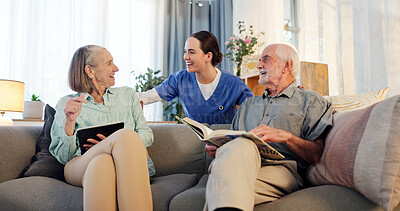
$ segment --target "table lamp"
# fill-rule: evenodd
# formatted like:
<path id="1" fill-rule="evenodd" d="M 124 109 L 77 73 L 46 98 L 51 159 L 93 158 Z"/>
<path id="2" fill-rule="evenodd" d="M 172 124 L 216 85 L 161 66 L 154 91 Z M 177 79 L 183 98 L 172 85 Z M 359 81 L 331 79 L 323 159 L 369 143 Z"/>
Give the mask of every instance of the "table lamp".
<path id="1" fill-rule="evenodd" d="M 24 83 L 22 82 L 10 80 L 0 79 L 0 113 L 1 111 L 0 120 L 0 125 L 13 125 L 13 120 L 9 117 L 5 117 L 4 114 L 7 111 L 19 112 L 23 112 L 24 104 Z"/>

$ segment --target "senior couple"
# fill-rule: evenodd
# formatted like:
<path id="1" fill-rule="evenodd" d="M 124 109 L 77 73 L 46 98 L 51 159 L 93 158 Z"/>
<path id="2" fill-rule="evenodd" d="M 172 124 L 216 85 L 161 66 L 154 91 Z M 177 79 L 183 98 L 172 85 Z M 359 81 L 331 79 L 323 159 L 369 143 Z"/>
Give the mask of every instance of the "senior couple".
<path id="1" fill-rule="evenodd" d="M 115 82 L 114 76 L 120 69 L 114 64 L 112 55 L 103 47 L 92 45 L 81 47 L 74 53 L 69 70 L 69 87 L 77 93 L 60 99 L 56 106 L 55 118 L 51 131 L 52 141 L 49 150 L 65 168 L 65 179 L 70 184 L 84 188 L 84 210 L 152 210 L 152 199 L 150 185 L 150 177 L 155 174 L 154 166 L 146 150 L 153 142 L 153 134 L 143 117 L 140 100 L 146 104 L 162 100 L 170 100 L 179 95 L 186 116 L 203 123 L 213 124 L 220 123 L 231 123 L 231 129 L 251 131 L 278 150 L 286 158 L 281 160 L 262 160 L 254 143 L 245 138 L 238 138 L 218 148 L 206 144 L 205 149 L 209 155 L 215 158 L 208 169 L 210 173 L 206 190 L 206 202 L 203 210 L 252 210 L 255 204 L 273 201 L 302 187 L 302 174 L 310 164 L 315 164 L 321 156 L 324 144 L 323 139 L 332 122 L 331 113 L 331 105 L 315 92 L 296 87 L 295 79 L 299 71 L 299 58 L 295 49 L 288 44 L 271 44 L 264 48 L 257 65 L 259 72 L 259 83 L 266 87 L 262 96 L 253 96 L 249 88 L 237 77 L 216 67 L 223 60 L 217 40 L 214 35 L 206 31 L 201 31 L 191 35 L 185 42 L 184 57 L 187 69 L 174 74 L 153 90 L 138 95 L 129 87 L 114 88 Z M 81 155 L 76 133 L 78 128 L 108 123 L 117 121 L 125 121 L 124 128 L 107 137 L 98 133 L 101 142 L 88 138 L 87 152 Z M 235 105 L 240 105 L 238 112 Z"/>

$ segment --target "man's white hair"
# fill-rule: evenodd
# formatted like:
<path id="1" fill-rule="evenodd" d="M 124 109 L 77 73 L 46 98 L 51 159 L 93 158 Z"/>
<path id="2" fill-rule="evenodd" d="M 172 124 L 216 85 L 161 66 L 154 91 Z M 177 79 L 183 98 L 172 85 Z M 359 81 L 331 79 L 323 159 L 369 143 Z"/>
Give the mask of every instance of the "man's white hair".
<path id="1" fill-rule="evenodd" d="M 290 58 L 293 62 L 293 65 L 291 69 L 290 70 L 291 75 L 295 78 L 299 75 L 300 67 L 299 62 L 299 58 L 297 50 L 291 45 L 290 44 L 282 43 L 276 43 L 277 47 L 275 51 L 275 54 L 280 58 L 282 62 L 285 62 L 289 60 Z"/>

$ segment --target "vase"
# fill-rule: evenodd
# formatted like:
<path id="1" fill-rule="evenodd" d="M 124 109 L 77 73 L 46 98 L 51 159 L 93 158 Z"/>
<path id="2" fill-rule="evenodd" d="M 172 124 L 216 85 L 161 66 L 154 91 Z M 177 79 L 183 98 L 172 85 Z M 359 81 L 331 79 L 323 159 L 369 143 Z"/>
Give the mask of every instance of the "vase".
<path id="1" fill-rule="evenodd" d="M 24 103 L 24 107 L 23 118 L 26 119 L 42 119 L 44 103 L 40 101 L 25 101 Z"/>

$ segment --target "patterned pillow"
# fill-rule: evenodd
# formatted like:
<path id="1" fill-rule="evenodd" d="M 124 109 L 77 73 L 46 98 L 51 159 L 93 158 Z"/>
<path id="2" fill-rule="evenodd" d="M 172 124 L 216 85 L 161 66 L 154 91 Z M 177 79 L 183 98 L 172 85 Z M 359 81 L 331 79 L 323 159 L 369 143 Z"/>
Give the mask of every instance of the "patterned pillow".
<path id="1" fill-rule="evenodd" d="M 326 138 L 324 151 L 319 162 L 314 166 L 310 167 L 307 177 L 310 182 L 315 185 L 330 184 L 335 184 L 351 188 L 359 192 L 375 203 L 381 206 L 386 210 L 391 210 L 399 204 L 400 200 L 400 94 L 363 109 L 347 112 L 339 112 L 334 115 L 334 122 L 333 127 Z"/>
<path id="2" fill-rule="evenodd" d="M 334 110 L 339 112 L 340 111 L 348 111 L 360 109 L 367 107 L 375 103 L 383 100 L 386 96 L 389 89 L 388 87 L 387 87 L 380 90 L 367 93 L 356 94 L 352 95 L 348 95 L 328 96 L 324 96 L 325 99 L 332 103 L 333 109 Z"/>

